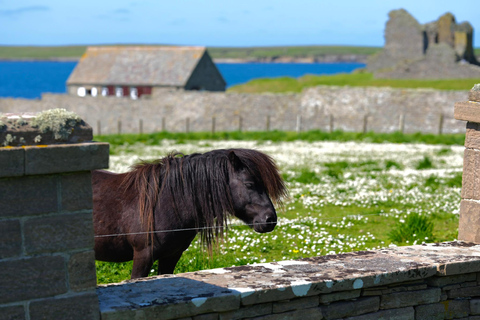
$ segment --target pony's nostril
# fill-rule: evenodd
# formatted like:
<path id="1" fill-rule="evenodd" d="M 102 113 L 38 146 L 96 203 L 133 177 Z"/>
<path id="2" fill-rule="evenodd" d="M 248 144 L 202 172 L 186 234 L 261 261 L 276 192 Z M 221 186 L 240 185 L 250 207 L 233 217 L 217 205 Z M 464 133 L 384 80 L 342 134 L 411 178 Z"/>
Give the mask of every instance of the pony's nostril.
<path id="1" fill-rule="evenodd" d="M 277 221 L 276 217 L 272 216 L 271 216 L 266 219 L 266 223 L 271 224 L 276 223 Z"/>

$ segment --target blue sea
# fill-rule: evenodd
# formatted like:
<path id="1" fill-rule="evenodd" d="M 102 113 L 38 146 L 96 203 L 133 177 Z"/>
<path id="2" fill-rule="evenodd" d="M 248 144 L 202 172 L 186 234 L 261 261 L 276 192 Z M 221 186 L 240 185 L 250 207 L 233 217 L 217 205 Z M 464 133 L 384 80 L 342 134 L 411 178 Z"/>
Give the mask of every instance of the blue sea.
<path id="1" fill-rule="evenodd" d="M 76 62 L 27 61 L 0 61 L 0 97 L 26 98 L 31 99 L 40 98 L 42 93 L 66 93 L 66 88 L 65 84 L 68 77 L 75 67 Z M 366 65 L 359 63 L 231 63 L 216 63 L 217 66 L 227 83 L 227 87 L 247 82 L 251 79 L 280 77 L 287 76 L 296 78 L 308 74 L 313 74 L 317 75 L 324 74 L 349 73 L 355 69 L 364 67 Z"/>

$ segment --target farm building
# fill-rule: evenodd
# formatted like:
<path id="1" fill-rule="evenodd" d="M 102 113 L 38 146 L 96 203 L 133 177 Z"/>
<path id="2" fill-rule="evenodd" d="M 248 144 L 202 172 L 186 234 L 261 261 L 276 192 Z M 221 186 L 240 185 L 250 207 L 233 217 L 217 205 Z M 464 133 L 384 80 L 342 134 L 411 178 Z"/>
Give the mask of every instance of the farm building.
<path id="1" fill-rule="evenodd" d="M 138 46 L 133 47 L 123 46 L 107 46 L 105 47 L 89 47 L 78 63 L 66 82 L 68 94 L 82 96 L 106 96 L 129 97 L 133 99 L 139 98 L 143 95 L 156 96 L 165 90 L 192 90 L 225 91 L 226 83 L 209 55 L 205 47 L 180 47 Z"/>

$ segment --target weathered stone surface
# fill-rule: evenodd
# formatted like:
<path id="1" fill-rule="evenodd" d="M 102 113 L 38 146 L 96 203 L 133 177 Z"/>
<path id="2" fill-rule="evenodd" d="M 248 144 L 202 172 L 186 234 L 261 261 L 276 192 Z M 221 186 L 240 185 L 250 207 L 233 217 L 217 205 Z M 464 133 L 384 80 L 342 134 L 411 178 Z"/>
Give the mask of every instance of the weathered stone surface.
<path id="1" fill-rule="evenodd" d="M 480 230 L 475 226 L 478 226 L 480 222 L 480 203 L 474 201 L 466 200 L 461 200 L 460 207 L 459 229 L 458 234 L 458 239 L 460 240 L 472 242 L 476 243 L 480 243 Z"/>
<path id="2" fill-rule="evenodd" d="M 319 301 L 324 304 L 329 303 L 335 301 L 348 300 L 352 299 L 357 298 L 361 295 L 361 290 L 351 290 L 353 291 L 335 292 L 337 293 L 326 294 L 320 295 Z"/>
<path id="3" fill-rule="evenodd" d="M 68 262 L 68 266 L 69 284 L 71 290 L 78 291 L 92 289 L 96 289 L 96 276 L 95 257 L 93 249 L 88 251 L 72 254 Z"/>
<path id="4" fill-rule="evenodd" d="M 466 287 L 454 289 L 448 291 L 448 295 L 449 299 L 463 298 L 467 298 L 476 297 L 480 296 L 480 286 L 475 286 L 473 287 Z"/>
<path id="5" fill-rule="evenodd" d="M 467 317 L 469 316 L 470 310 L 469 308 L 470 304 L 468 300 L 446 300 L 448 301 L 443 301 L 440 303 L 444 305 L 445 313 L 445 319 L 458 319 L 462 318 Z"/>
<path id="6" fill-rule="evenodd" d="M 24 227 L 25 249 L 27 253 L 32 254 L 68 251 L 76 249 L 88 249 L 93 248 L 94 236 L 91 210 L 84 213 L 70 214 L 33 218 L 25 221 Z"/>
<path id="7" fill-rule="evenodd" d="M 5 303 L 52 296 L 67 292 L 65 263 L 63 258 L 59 256 L 48 257 L 43 256 L 31 258 L 5 261 L 0 261 L 0 269 L 5 276 L 0 277 L 0 303 Z"/>
<path id="8" fill-rule="evenodd" d="M 90 320 L 100 320 L 100 315 L 98 311 L 98 297 L 93 293 L 86 293 L 88 294 L 77 295 L 66 298 L 51 298 L 35 301 L 30 303 L 30 311 L 31 319 L 58 319 L 81 320 L 87 319 Z"/>
<path id="9" fill-rule="evenodd" d="M 61 189 L 61 210 L 66 211 L 75 211 L 79 210 L 92 209 L 92 193 L 91 174 L 89 170 L 84 172 L 77 173 L 71 174 L 65 174 L 60 177 Z"/>
<path id="10" fill-rule="evenodd" d="M 296 319 L 311 320 L 315 320 L 322 319 L 322 311 L 318 308 L 309 308 L 311 309 L 298 310 L 284 313 L 268 315 L 261 317 L 254 318 L 257 320 L 285 320 Z"/>
<path id="11" fill-rule="evenodd" d="M 377 312 L 371 313 L 364 315 L 353 317 L 348 317 L 343 320 L 410 320 L 415 319 L 415 311 L 413 307 L 407 307 L 405 308 L 385 310 L 381 310 Z"/>
<path id="12" fill-rule="evenodd" d="M 439 288 L 434 288 L 430 289 L 416 291 L 400 292 L 383 295 L 381 298 L 380 309 L 388 309 L 399 308 L 424 304 L 435 303 L 440 301 L 441 289 Z"/>
<path id="13" fill-rule="evenodd" d="M 92 132 L 92 128 L 87 124 L 77 115 L 64 109 L 53 109 L 35 113 L 0 113 L 0 146 L 39 145 L 44 145 L 65 142 L 75 143 L 82 142 L 91 141 L 93 137 Z"/>
<path id="14" fill-rule="evenodd" d="M 273 304 L 273 313 L 281 313 L 294 310 L 299 310 L 311 308 L 316 307 L 319 305 L 319 301 L 318 296 L 311 296 L 313 297 L 308 297 L 295 299 L 287 301 L 283 301 L 275 302 Z"/>
<path id="15" fill-rule="evenodd" d="M 25 314 L 24 307 L 22 306 L 10 306 L 6 307 L 0 307 L 0 320 L 22 320 L 26 319 Z"/>
<path id="16" fill-rule="evenodd" d="M 473 315 L 480 315 L 480 299 L 476 298 L 478 299 L 473 299 L 469 300 L 470 302 L 470 314 Z"/>
<path id="17" fill-rule="evenodd" d="M 15 219 L 16 220 L 0 220 L 0 259 L 20 256 L 22 253 L 22 241 L 20 221 Z"/>
<path id="18" fill-rule="evenodd" d="M 462 199 L 471 200 L 479 200 L 480 198 L 480 150 L 470 149 L 466 148 L 464 152 L 464 159 L 462 181 L 462 189 L 461 193 Z"/>
<path id="19" fill-rule="evenodd" d="M 466 273 L 468 274 L 464 274 L 449 276 L 437 276 L 426 279 L 427 284 L 434 287 L 443 287 L 455 284 L 458 284 L 467 282 L 472 281 L 476 281 L 477 275 L 476 273 Z"/>
<path id="20" fill-rule="evenodd" d="M 438 28 L 437 41 L 441 43 L 445 43 L 452 47 L 454 46 L 454 27 L 456 23 L 455 21 L 455 17 L 450 13 L 446 13 L 439 18 L 437 24 Z"/>
<path id="21" fill-rule="evenodd" d="M 50 145 L 46 147 L 30 146 L 25 147 L 25 174 L 29 175 L 86 171 L 97 169 L 108 168 L 109 152 L 109 143 L 77 143 L 79 144 Z"/>
<path id="22" fill-rule="evenodd" d="M 474 89 L 470 90 L 468 96 L 468 100 L 474 102 L 480 102 L 480 91 L 478 90 L 472 90 Z"/>
<path id="23" fill-rule="evenodd" d="M 24 155 L 24 150 L 21 148 L 4 148 L 0 147 L 0 177 L 5 177 L 20 176 L 24 175 L 24 163 L 25 162 Z"/>
<path id="24" fill-rule="evenodd" d="M 189 319 L 196 320 L 217 320 L 219 319 L 219 315 L 216 313 L 211 313 L 207 314 L 204 314 L 195 316 L 192 318 L 182 318 L 178 320 L 185 320 Z"/>
<path id="25" fill-rule="evenodd" d="M 250 306 L 242 307 L 240 309 L 233 311 L 222 313 L 219 314 L 219 320 L 232 320 L 248 318 L 256 317 L 266 315 L 272 313 L 272 303 L 267 303 L 265 304 L 259 304 Z"/>
<path id="26" fill-rule="evenodd" d="M 480 150 L 480 123 L 471 122 L 469 121 L 466 126 L 465 147 L 466 148 L 468 148 Z M 469 174 L 468 172 L 464 172 L 464 174 Z"/>
<path id="27" fill-rule="evenodd" d="M 355 316 L 378 311 L 380 303 L 380 297 L 366 297 L 353 301 L 338 302 L 325 306 L 321 307 L 325 319 L 335 319 L 347 317 Z"/>
<path id="28" fill-rule="evenodd" d="M 456 102 L 454 105 L 454 115 L 455 119 L 460 120 L 473 122 L 478 123 L 480 123 L 480 102 L 467 101 L 465 102 Z"/>
<path id="29" fill-rule="evenodd" d="M 57 182 L 55 177 L 49 176 L 33 176 L 31 177 L 6 178 L 0 179 L 0 208 L 0 217 L 17 217 L 47 213 L 58 212 L 57 189 Z"/>
<path id="30" fill-rule="evenodd" d="M 442 303 L 434 303 L 432 304 L 420 305 L 415 307 L 415 313 L 416 319 L 429 320 L 441 320 L 445 319 L 446 309 L 445 305 Z"/>

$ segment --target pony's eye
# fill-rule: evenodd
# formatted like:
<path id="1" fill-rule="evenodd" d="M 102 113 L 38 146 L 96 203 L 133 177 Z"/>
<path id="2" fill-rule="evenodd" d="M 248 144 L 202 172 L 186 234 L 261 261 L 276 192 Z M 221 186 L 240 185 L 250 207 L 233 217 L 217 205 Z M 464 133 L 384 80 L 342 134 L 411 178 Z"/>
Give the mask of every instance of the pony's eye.
<path id="1" fill-rule="evenodd" d="M 250 189 L 253 188 L 254 184 L 252 183 L 245 183 L 245 186 Z"/>

